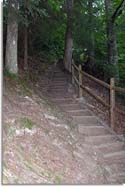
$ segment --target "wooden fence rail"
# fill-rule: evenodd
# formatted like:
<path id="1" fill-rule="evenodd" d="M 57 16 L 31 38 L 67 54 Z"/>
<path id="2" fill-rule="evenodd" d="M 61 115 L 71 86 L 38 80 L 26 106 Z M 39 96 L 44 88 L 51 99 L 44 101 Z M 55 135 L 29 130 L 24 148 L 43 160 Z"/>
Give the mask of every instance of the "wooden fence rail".
<path id="1" fill-rule="evenodd" d="M 115 102 L 115 91 L 122 92 L 120 93 L 125 93 L 125 88 L 116 87 L 115 84 L 115 79 L 113 78 L 110 79 L 110 84 L 105 83 L 105 82 L 98 79 L 91 75 L 90 75 L 82 70 L 82 66 L 80 64 L 79 66 L 75 65 L 76 64 L 72 62 L 72 84 L 77 84 L 79 89 L 79 97 L 82 97 L 83 93 L 83 89 L 84 90 L 97 100 L 103 105 L 108 108 L 108 109 L 110 113 L 110 125 L 113 130 L 114 130 L 115 126 L 115 111 L 121 113 L 123 115 L 125 115 L 125 111 L 121 110 L 117 108 L 116 109 Z M 82 84 L 83 78 L 83 76 L 85 76 L 97 83 L 104 87 L 108 89 L 110 93 L 110 98 L 109 103 L 105 101 L 104 100 L 104 99 L 97 95 L 98 94 L 93 93 L 93 91 L 87 87 Z M 78 79 L 75 75 L 75 69 L 78 73 Z"/>

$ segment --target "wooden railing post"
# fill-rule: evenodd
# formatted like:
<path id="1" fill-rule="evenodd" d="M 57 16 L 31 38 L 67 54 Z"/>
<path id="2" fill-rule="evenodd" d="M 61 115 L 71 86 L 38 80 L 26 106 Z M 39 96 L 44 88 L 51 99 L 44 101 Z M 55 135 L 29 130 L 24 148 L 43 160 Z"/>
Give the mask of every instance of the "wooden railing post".
<path id="1" fill-rule="evenodd" d="M 72 84 L 74 85 L 75 82 L 74 79 L 75 72 L 73 64 L 73 58 L 72 60 L 71 70 L 72 76 Z"/>
<path id="2" fill-rule="evenodd" d="M 80 63 L 79 66 L 79 98 L 81 98 L 83 93 L 82 92 L 82 87 L 81 89 L 82 81 L 82 75 L 81 70 L 82 72 L 82 67 Z"/>
<path id="3" fill-rule="evenodd" d="M 113 131 L 115 127 L 115 82 L 114 78 L 111 78 L 110 81 L 110 124 Z"/>

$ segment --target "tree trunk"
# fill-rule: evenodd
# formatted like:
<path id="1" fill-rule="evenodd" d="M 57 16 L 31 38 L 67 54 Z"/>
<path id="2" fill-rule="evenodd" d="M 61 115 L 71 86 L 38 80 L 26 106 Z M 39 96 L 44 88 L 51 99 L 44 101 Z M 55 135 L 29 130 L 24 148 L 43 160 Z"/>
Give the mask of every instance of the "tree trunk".
<path id="1" fill-rule="evenodd" d="M 118 55 L 117 44 L 116 35 L 115 24 L 111 18 L 113 11 L 113 5 L 111 0 L 105 0 L 105 5 L 107 20 L 107 38 L 108 54 L 107 52 L 108 56 L 108 63 L 111 65 L 113 65 L 115 71 L 113 76 L 115 77 L 115 80 L 118 84 L 119 80 L 119 76 L 118 61 Z"/>
<path id="2" fill-rule="evenodd" d="M 88 27 L 89 38 L 88 51 L 88 55 L 89 59 L 88 59 L 90 67 L 90 69 L 93 65 L 94 61 L 94 39 L 93 24 L 93 0 L 89 0 L 88 3 L 88 13 L 89 17 L 88 22 L 89 29 Z"/>
<path id="3" fill-rule="evenodd" d="M 65 69 L 69 71 L 70 73 L 71 71 L 71 67 L 72 55 L 73 41 L 72 35 L 70 30 L 67 26 L 66 36 L 66 40 L 65 38 L 66 42 L 65 46 L 64 59 L 64 63 Z"/>
<path id="4" fill-rule="evenodd" d="M 10 0 L 9 3 L 9 9 L 8 18 L 7 29 L 7 33 L 6 50 L 6 55 L 5 59 L 6 64 L 6 68 L 10 73 L 17 74 L 18 72 L 18 68 L 17 53 L 17 49 L 18 33 L 18 29 L 17 14 L 17 10 L 18 4 L 16 0 Z"/>
<path id="5" fill-rule="evenodd" d="M 72 31 L 73 27 L 73 0 L 66 0 L 67 17 L 67 27 L 65 37 L 65 42 L 64 57 L 64 63 L 65 69 L 69 71 L 70 73 L 71 71 L 71 67 L 72 57 L 73 41 Z"/>
<path id="6" fill-rule="evenodd" d="M 27 27 L 25 27 L 24 32 L 24 69 L 27 70 L 28 68 L 28 34 Z"/>
<path id="7" fill-rule="evenodd" d="M 24 31 L 24 70 L 28 70 L 28 28 L 29 27 L 25 26 Z M 27 21 L 27 0 L 25 0 L 25 18 Z"/>

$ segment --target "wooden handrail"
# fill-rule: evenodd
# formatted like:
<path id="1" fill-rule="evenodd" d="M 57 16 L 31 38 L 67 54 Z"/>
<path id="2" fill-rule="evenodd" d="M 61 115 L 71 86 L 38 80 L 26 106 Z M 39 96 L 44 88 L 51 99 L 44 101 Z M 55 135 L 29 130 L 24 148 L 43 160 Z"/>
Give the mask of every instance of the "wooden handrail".
<path id="1" fill-rule="evenodd" d="M 89 89 L 86 87 L 82 85 L 81 84 L 81 88 L 85 90 L 92 96 L 105 106 L 105 107 L 110 108 L 110 105 L 106 102 L 100 97 L 95 94 Z"/>
<path id="2" fill-rule="evenodd" d="M 122 92 L 120 93 L 125 93 L 125 88 L 117 87 L 115 87 L 115 91 Z"/>
<path id="3" fill-rule="evenodd" d="M 81 71 L 82 74 L 86 76 L 92 80 L 105 87 L 108 89 L 110 89 L 110 85 L 103 81 L 98 79 L 91 75 L 90 75 L 87 73 L 83 71 Z"/>
<path id="4" fill-rule="evenodd" d="M 72 61 L 72 66 L 77 70 L 79 71 L 79 67 L 78 69 L 77 65 L 75 65 Z"/>
<path id="5" fill-rule="evenodd" d="M 96 78 L 93 76 L 83 71 L 82 72 L 81 65 L 79 65 L 79 67 L 72 62 L 72 83 L 74 84 L 76 82 L 79 88 L 79 97 L 82 97 L 82 89 L 89 93 L 92 96 L 102 104 L 109 109 L 110 115 L 110 124 L 112 129 L 114 130 L 115 126 L 115 111 L 116 111 L 122 114 L 123 115 L 125 115 L 125 111 L 118 109 L 115 105 L 115 91 L 119 91 L 120 92 L 125 93 L 125 88 L 117 87 L 115 87 L 115 83 L 114 78 L 111 78 L 110 80 L 110 84 L 108 84 L 105 82 Z M 82 75 L 84 75 L 88 77 L 90 79 L 103 86 L 109 90 L 110 94 L 110 99 L 109 103 L 105 101 L 104 100 L 104 99 L 99 96 L 96 95 L 98 94 L 93 93 L 90 89 L 82 84 Z M 75 75 L 74 69 L 76 69 L 78 72 L 78 79 Z"/>
<path id="6" fill-rule="evenodd" d="M 110 105 L 106 102 L 100 97 L 95 94 L 89 89 L 86 87 L 82 85 L 80 85 L 81 88 L 85 90 L 91 95 L 104 105 L 105 107 L 110 108 Z M 78 86 L 79 86 L 79 82 L 77 78 L 75 77 L 77 76 L 74 76 L 74 80 L 75 80 Z"/>
<path id="7" fill-rule="evenodd" d="M 89 78 L 94 81 L 108 89 L 110 89 L 110 85 L 107 83 L 99 79 L 98 79 L 91 75 L 83 71 L 80 71 L 81 73 Z M 125 93 L 125 88 L 117 87 L 115 87 L 115 90 L 120 92 Z M 79 70 L 78 66 L 73 63 L 72 64 L 73 66 L 78 72 Z"/>
<path id="8" fill-rule="evenodd" d="M 100 80 L 89 74 L 81 70 L 80 72 L 84 75 L 91 79 L 92 80 L 93 80 L 103 86 L 109 89 L 110 89 L 110 85 L 106 83 L 105 82 Z M 79 70 L 80 69 L 76 66 L 78 65 L 75 65 L 73 62 L 72 64 L 73 66 L 78 72 Z"/>
<path id="9" fill-rule="evenodd" d="M 74 79 L 79 86 L 79 82 L 75 75 L 74 74 Z"/>

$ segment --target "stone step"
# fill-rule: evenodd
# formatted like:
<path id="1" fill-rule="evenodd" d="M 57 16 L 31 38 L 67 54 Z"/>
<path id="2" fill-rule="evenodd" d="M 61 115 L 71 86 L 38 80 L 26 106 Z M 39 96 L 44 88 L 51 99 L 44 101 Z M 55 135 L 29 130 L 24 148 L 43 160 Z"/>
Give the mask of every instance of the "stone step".
<path id="1" fill-rule="evenodd" d="M 68 89 L 68 87 L 66 85 L 62 86 L 53 86 L 53 85 L 48 88 L 50 89 Z"/>
<path id="2" fill-rule="evenodd" d="M 105 170 L 106 170 L 108 175 L 111 175 L 115 173 L 120 173 L 118 172 L 123 173 L 125 173 L 125 164 L 124 164 L 118 163 L 120 164 L 109 164 L 104 166 Z"/>
<path id="3" fill-rule="evenodd" d="M 54 70 L 54 73 L 60 73 L 61 72 L 62 74 L 61 68 L 60 70 L 57 66 Z"/>
<path id="4" fill-rule="evenodd" d="M 64 92 L 62 93 L 67 92 L 68 92 L 67 89 L 68 88 L 60 88 L 62 89 L 58 88 L 49 88 L 49 91 L 52 92 Z"/>
<path id="5" fill-rule="evenodd" d="M 72 116 L 75 122 L 79 124 L 80 126 L 83 125 L 88 125 L 88 124 L 93 126 L 94 125 L 99 125 L 99 122 L 97 118 L 95 117 L 97 116 Z"/>
<path id="6" fill-rule="evenodd" d="M 64 99 L 64 95 L 57 95 L 57 96 L 50 93 L 46 96 L 50 97 L 50 99 L 51 101 L 55 99 L 58 100 L 62 99 L 63 97 Z M 69 99 L 71 96 L 72 95 L 68 96 L 70 95 L 65 95 L 65 99 Z"/>
<path id="7" fill-rule="evenodd" d="M 65 89 L 69 87 L 66 85 L 53 85 L 53 84 L 48 87 L 51 89 Z"/>
<path id="8" fill-rule="evenodd" d="M 54 78 L 53 77 L 52 82 L 56 81 L 57 82 L 67 82 L 67 78 Z"/>
<path id="9" fill-rule="evenodd" d="M 104 155 L 103 162 L 106 164 L 121 164 L 125 165 L 125 150 L 119 150 L 121 151 L 113 152 L 109 153 Z"/>
<path id="10" fill-rule="evenodd" d="M 68 111 L 68 114 L 72 116 L 91 116 L 91 112 L 88 110 L 73 110 L 75 111 L 71 110 L 73 111 Z"/>
<path id="11" fill-rule="evenodd" d="M 112 184 L 118 185 L 119 184 L 124 184 L 125 182 L 125 173 L 121 173 L 119 172 L 115 174 L 114 173 L 111 175 L 107 177 L 107 181 L 111 183 Z"/>
<path id="12" fill-rule="evenodd" d="M 115 184 L 122 183 L 124 183 L 125 181 L 124 182 L 125 178 L 125 164 L 119 164 L 121 163 L 117 164 L 108 164 L 108 165 L 104 167 L 106 172 L 106 177 L 107 181 Z"/>
<path id="13" fill-rule="evenodd" d="M 69 97 L 65 98 L 55 98 L 51 99 L 54 103 L 61 106 L 61 105 L 66 104 L 76 104 L 76 102 L 71 98 L 67 98 Z"/>
<path id="14" fill-rule="evenodd" d="M 63 98 L 56 98 L 51 100 L 57 102 L 55 101 L 59 102 L 63 102 L 62 103 L 66 101 L 66 102 L 71 101 L 75 100 L 74 99 L 69 97 L 70 98 L 61 97 Z"/>
<path id="15" fill-rule="evenodd" d="M 117 141 L 110 143 L 105 143 L 98 146 L 95 146 L 95 148 L 101 152 L 103 154 L 107 154 L 111 152 L 116 152 L 121 150 L 125 147 L 124 146 L 123 142 L 118 141 L 116 142 Z"/>
<path id="16" fill-rule="evenodd" d="M 51 79 L 51 83 L 68 83 L 67 79 Z"/>
<path id="17" fill-rule="evenodd" d="M 64 94 L 64 95 L 68 93 L 67 90 L 57 90 L 59 89 L 55 90 L 51 89 L 53 90 L 49 90 L 48 89 L 49 93 L 56 94 Z"/>
<path id="18" fill-rule="evenodd" d="M 118 184 L 125 184 L 125 174 L 116 174 L 116 176 L 118 180 Z"/>
<path id="19" fill-rule="evenodd" d="M 61 79 L 68 79 L 64 76 L 66 75 L 54 75 L 53 79 L 58 79 L 56 80 Z"/>
<path id="20" fill-rule="evenodd" d="M 54 75 L 56 74 L 60 74 L 58 75 L 63 74 L 65 75 L 65 74 L 62 70 L 58 69 L 54 71 Z"/>
<path id="21" fill-rule="evenodd" d="M 66 76 L 65 73 L 61 72 L 54 72 L 53 76 L 55 77 L 56 76 L 60 76 L 65 77 Z"/>
<path id="22" fill-rule="evenodd" d="M 78 129 L 79 133 L 89 136 L 95 136 L 108 134 L 108 131 L 102 126 L 87 126 L 89 127 L 85 126 L 78 126 Z"/>
<path id="23" fill-rule="evenodd" d="M 67 111 L 77 109 L 78 110 L 82 108 L 77 104 L 63 104 L 65 105 L 60 105 L 63 110 Z"/>
<path id="24" fill-rule="evenodd" d="M 63 104 L 68 104 L 66 105 L 70 104 L 68 105 L 72 104 L 76 104 L 77 103 L 71 100 L 57 100 L 53 102 L 55 102 L 55 103 L 61 106 L 66 106 Z"/>
<path id="25" fill-rule="evenodd" d="M 50 93 L 51 94 L 46 95 L 51 99 L 49 100 L 54 99 L 56 99 L 54 98 L 59 99 L 63 97 L 63 96 L 64 95 L 60 94 L 55 95 Z M 64 96 L 67 98 L 69 98 L 69 95 Z"/>
<path id="26" fill-rule="evenodd" d="M 68 96 L 69 97 L 71 95 L 66 92 L 65 91 L 61 92 L 57 91 L 58 92 L 51 91 L 50 90 L 49 95 L 58 97 L 58 96 L 62 97 L 63 96 Z"/>
<path id="27" fill-rule="evenodd" d="M 53 84 L 48 88 L 68 88 L 67 83 L 64 84 L 64 83 L 61 85 L 55 84 L 57 85 Z"/>
<path id="28" fill-rule="evenodd" d="M 104 143 L 112 143 L 113 141 L 117 141 L 117 140 L 116 136 L 109 134 L 105 134 L 107 135 L 92 136 L 89 136 L 85 138 L 85 141 L 90 144 L 96 145 L 100 145 Z"/>
<path id="29" fill-rule="evenodd" d="M 63 74 L 55 74 L 53 77 L 53 79 L 59 79 L 57 78 L 62 79 L 67 79 L 67 77 Z"/>
<path id="30" fill-rule="evenodd" d="M 55 81 L 51 83 L 51 86 L 54 87 L 61 87 L 59 86 L 67 87 L 68 85 L 69 84 L 65 81 L 66 82 L 55 82 Z"/>
<path id="31" fill-rule="evenodd" d="M 55 79 L 57 80 L 52 80 L 51 84 L 54 85 L 58 85 L 59 86 L 63 84 L 65 85 L 65 84 L 69 85 L 68 84 L 67 80 L 59 80 Z"/>
<path id="32" fill-rule="evenodd" d="M 54 85 L 53 87 L 53 85 L 49 88 L 54 89 L 65 89 L 66 90 L 67 89 L 68 91 L 68 85 Z"/>
<path id="33" fill-rule="evenodd" d="M 65 74 L 62 70 L 58 69 L 54 71 L 54 75 L 58 75 L 62 74 L 65 75 Z"/>

